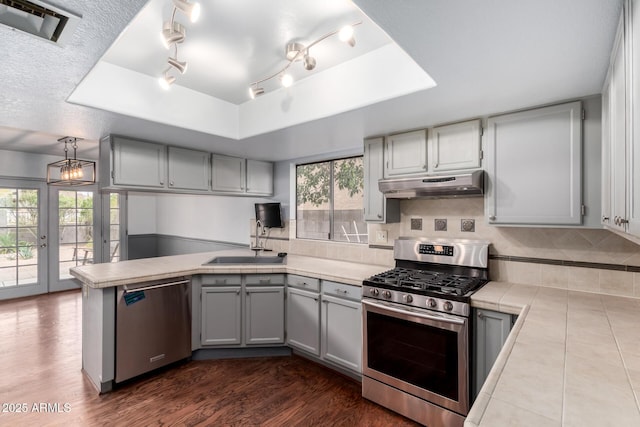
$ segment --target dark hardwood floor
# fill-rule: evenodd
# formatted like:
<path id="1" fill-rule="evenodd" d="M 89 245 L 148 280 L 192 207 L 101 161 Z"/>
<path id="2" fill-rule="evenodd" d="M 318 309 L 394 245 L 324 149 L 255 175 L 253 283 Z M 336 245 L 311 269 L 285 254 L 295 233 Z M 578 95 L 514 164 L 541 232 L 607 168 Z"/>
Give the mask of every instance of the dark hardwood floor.
<path id="1" fill-rule="evenodd" d="M 124 384 L 111 393 L 99 395 L 81 372 L 81 295 L 79 290 L 16 300 L 0 302 L 0 426 L 171 426 L 175 425 L 200 426 L 414 426 L 413 422 L 362 398 L 359 383 L 300 357 L 283 357 L 187 362 Z"/>

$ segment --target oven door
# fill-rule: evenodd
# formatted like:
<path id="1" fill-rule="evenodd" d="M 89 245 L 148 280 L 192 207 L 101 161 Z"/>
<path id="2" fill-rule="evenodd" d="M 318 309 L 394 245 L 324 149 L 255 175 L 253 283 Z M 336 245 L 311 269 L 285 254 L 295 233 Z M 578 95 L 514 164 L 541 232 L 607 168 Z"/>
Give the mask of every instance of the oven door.
<path id="1" fill-rule="evenodd" d="M 469 409 L 468 336 L 468 322 L 467 318 L 381 301 L 363 298 L 363 337 L 364 341 L 363 362 L 363 374 L 369 377 L 462 415 L 467 415 Z"/>

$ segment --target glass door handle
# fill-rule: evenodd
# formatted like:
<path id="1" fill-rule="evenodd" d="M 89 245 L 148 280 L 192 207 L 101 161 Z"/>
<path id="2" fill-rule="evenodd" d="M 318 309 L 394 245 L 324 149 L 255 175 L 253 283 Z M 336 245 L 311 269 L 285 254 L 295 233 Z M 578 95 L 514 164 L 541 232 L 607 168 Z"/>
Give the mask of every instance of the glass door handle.
<path id="1" fill-rule="evenodd" d="M 40 245 L 41 248 L 45 248 L 48 246 L 46 245 L 48 244 L 44 243 Z"/>

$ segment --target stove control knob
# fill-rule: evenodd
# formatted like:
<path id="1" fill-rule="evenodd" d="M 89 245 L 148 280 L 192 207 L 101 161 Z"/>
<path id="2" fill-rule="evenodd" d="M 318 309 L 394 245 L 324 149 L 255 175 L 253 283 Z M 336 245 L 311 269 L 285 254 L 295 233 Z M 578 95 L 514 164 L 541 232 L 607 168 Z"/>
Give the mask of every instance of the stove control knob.
<path id="1" fill-rule="evenodd" d="M 444 304 L 444 307 L 445 311 L 452 311 L 453 307 L 453 305 L 450 301 L 446 301 Z"/>
<path id="2" fill-rule="evenodd" d="M 379 294 L 379 290 L 375 288 L 371 288 L 370 290 L 370 294 L 373 296 L 378 296 Z"/>
<path id="3" fill-rule="evenodd" d="M 435 299 L 431 298 L 430 297 L 427 301 L 427 306 L 430 308 L 435 308 L 437 307 L 437 303 Z"/>
<path id="4" fill-rule="evenodd" d="M 413 299 L 412 295 L 410 295 L 406 294 L 408 295 L 403 295 L 403 301 L 406 303 L 410 303 L 414 300 Z"/>
<path id="5" fill-rule="evenodd" d="M 382 296 L 387 299 L 390 299 L 392 295 L 390 291 L 386 290 L 384 292 L 383 290 Z"/>

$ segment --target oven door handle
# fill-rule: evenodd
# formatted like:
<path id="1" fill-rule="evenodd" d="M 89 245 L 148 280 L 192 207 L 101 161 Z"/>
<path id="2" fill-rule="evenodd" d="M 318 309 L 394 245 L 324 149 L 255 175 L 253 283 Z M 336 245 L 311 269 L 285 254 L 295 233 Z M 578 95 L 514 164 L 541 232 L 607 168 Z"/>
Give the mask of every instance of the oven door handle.
<path id="1" fill-rule="evenodd" d="M 436 321 L 459 325 L 465 325 L 465 319 L 458 319 L 448 316 L 447 317 L 434 314 L 435 315 L 428 314 L 422 311 L 413 310 L 409 308 L 405 309 L 400 309 L 384 303 L 378 303 L 368 300 L 362 300 L 363 304 L 378 308 L 378 309 L 387 310 L 398 314 L 415 316 L 423 319 Z"/>

